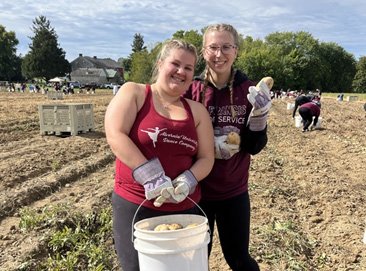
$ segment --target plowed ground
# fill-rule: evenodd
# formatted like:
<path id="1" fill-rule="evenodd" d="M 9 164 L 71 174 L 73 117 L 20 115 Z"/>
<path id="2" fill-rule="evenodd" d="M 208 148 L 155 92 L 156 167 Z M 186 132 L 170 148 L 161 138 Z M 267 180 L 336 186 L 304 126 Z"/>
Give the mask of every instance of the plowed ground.
<path id="1" fill-rule="evenodd" d="M 274 100 L 268 123 L 269 142 L 263 151 L 252 158 L 250 182 L 250 192 L 252 209 L 251 238 L 252 255 L 256 258 L 263 270 L 290 270 L 285 260 L 274 263 L 265 260 L 263 250 L 266 246 L 267 240 L 259 233 L 261 229 L 278 221 L 290 221 L 297 232 L 317 243 L 311 250 L 310 256 L 297 255 L 309 270 L 366 270 L 366 251 L 362 239 L 365 231 L 366 151 L 366 120 L 363 105 L 366 101 L 346 102 L 337 102 L 332 98 L 324 97 L 322 101 L 322 124 L 321 129 L 304 134 L 297 128 L 286 105 L 293 100 Z M 24 206 L 39 208 L 52 204 L 71 202 L 80 210 L 87 211 L 96 206 L 110 207 L 110 198 L 114 180 L 114 157 L 106 141 L 103 122 L 106 108 L 112 97 L 111 91 L 99 91 L 94 95 L 78 94 L 65 96 L 63 100 L 49 100 L 45 95 L 29 93 L 14 93 L 0 92 L 0 270 L 12 270 L 31 254 L 41 258 L 48 255 L 38 255 L 40 238 L 44 233 L 44 229 L 34 233 L 23 235 L 19 229 L 19 209 Z M 95 131 L 75 136 L 40 135 L 38 104 L 51 104 L 53 103 L 92 103 L 94 107 Z M 210 261 L 211 271 L 230 271 L 223 256 L 216 235 Z M 320 266 L 320 258 L 324 264 Z"/>

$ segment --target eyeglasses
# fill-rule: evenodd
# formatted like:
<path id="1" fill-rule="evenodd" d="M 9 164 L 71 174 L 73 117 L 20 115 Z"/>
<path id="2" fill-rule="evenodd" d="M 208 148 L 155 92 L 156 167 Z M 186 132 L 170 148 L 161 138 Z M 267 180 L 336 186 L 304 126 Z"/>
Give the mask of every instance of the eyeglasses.
<path id="1" fill-rule="evenodd" d="M 221 46 L 208 46 L 204 48 L 207 50 L 208 54 L 217 54 L 219 50 L 224 54 L 230 54 L 232 51 L 232 49 L 236 49 L 238 47 L 234 45 L 225 45 Z"/>

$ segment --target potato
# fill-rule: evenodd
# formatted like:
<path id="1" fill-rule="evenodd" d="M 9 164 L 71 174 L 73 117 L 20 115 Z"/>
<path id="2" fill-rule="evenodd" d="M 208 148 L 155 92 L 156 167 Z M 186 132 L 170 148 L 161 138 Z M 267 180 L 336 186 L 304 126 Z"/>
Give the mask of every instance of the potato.
<path id="1" fill-rule="evenodd" d="M 274 81 L 272 77 L 264 77 L 264 79 L 263 77 L 259 83 L 258 83 L 256 87 L 259 88 L 260 82 L 263 81 L 265 82 L 269 90 L 271 90 L 272 86 L 273 88 Z"/>
<path id="2" fill-rule="evenodd" d="M 177 223 L 172 223 L 174 224 L 170 224 L 169 227 L 170 230 L 174 230 L 183 229 L 183 226 Z"/>
<path id="3" fill-rule="evenodd" d="M 199 225 L 199 223 L 194 223 L 187 225 L 186 228 L 191 228 Z"/>
<path id="4" fill-rule="evenodd" d="M 239 145 L 240 143 L 240 137 L 238 133 L 234 132 L 230 132 L 227 136 L 226 141 L 226 143 L 230 144 Z"/>
<path id="5" fill-rule="evenodd" d="M 154 228 L 154 231 L 161 231 L 170 230 L 169 228 L 169 224 L 160 224 Z"/>

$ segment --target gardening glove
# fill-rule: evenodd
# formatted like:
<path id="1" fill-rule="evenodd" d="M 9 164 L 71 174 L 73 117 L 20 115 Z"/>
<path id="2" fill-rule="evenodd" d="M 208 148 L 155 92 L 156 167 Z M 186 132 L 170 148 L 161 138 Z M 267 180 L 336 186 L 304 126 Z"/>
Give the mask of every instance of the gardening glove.
<path id="1" fill-rule="evenodd" d="M 171 179 L 165 175 L 164 169 L 163 169 L 161 164 L 158 158 L 154 158 L 134 169 L 132 173 L 134 180 L 144 186 L 146 199 L 150 200 L 155 198 L 161 195 L 161 190 L 165 188 L 172 187 Z"/>
<path id="2" fill-rule="evenodd" d="M 187 196 L 195 191 L 195 187 L 197 186 L 198 182 L 193 174 L 190 170 L 186 170 L 171 182 L 174 187 L 169 187 L 162 190 L 160 195 L 153 204 L 157 207 L 160 207 L 164 203 L 179 203 L 186 199 Z M 158 206 L 156 205 L 161 204 Z"/>
<path id="3" fill-rule="evenodd" d="M 214 137 L 215 149 L 215 158 L 220 159 L 225 159 L 225 160 L 229 159 L 240 150 L 239 145 L 240 144 L 228 144 L 226 140 L 227 139 L 227 135 L 222 135 L 224 136 L 216 136 Z"/>
<path id="4" fill-rule="evenodd" d="M 255 87 L 253 86 L 249 87 L 249 94 L 246 96 L 253 107 L 248 119 L 248 122 L 252 131 L 259 131 L 264 129 L 267 123 L 268 113 L 271 106 L 271 101 L 270 90 L 273 85 L 273 79 L 270 77 L 265 77 Z"/>

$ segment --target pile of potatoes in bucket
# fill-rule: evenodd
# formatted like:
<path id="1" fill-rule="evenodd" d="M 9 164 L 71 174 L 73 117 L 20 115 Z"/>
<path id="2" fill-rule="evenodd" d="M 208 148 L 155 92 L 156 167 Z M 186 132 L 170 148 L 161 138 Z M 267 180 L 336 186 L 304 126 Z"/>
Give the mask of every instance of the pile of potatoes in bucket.
<path id="1" fill-rule="evenodd" d="M 173 223 L 171 224 L 161 224 L 157 225 L 154 229 L 154 231 L 165 231 L 174 230 L 183 229 L 184 227 L 181 225 L 177 223 Z M 187 225 L 185 228 L 191 228 L 199 225 L 199 223 L 194 223 Z"/>

